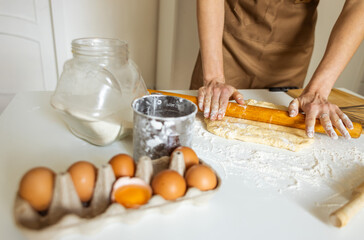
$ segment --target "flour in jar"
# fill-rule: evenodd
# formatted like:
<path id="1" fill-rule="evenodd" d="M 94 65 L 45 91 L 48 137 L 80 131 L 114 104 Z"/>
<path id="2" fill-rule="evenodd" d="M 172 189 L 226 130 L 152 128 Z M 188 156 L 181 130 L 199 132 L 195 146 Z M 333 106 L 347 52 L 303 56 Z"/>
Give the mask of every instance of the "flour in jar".
<path id="1" fill-rule="evenodd" d="M 73 109 L 65 109 L 62 115 L 63 119 L 67 124 L 73 134 L 93 144 L 103 146 L 111 143 L 119 138 L 124 135 L 130 134 L 132 130 L 132 123 L 128 121 L 123 120 L 120 116 L 123 114 L 120 112 L 115 113 L 102 119 L 94 118 L 85 115 L 81 112 Z"/>

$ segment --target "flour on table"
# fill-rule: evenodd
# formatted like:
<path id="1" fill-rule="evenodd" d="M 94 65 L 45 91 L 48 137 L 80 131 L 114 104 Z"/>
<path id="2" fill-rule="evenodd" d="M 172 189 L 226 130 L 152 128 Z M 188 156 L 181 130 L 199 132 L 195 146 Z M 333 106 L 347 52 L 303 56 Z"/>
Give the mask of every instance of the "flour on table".
<path id="1" fill-rule="evenodd" d="M 328 218 L 329 214 L 347 202 L 354 188 L 364 181 L 364 135 L 357 139 L 346 140 L 340 136 L 338 140 L 333 140 L 325 134 L 315 134 L 314 143 L 297 152 L 277 148 L 266 145 L 223 138 L 215 135 L 207 131 L 203 116 L 200 112 L 196 118 L 192 147 L 201 158 L 215 168 L 224 180 L 231 177 L 240 179 L 242 185 L 260 189 L 265 191 L 283 193 L 295 199 L 306 207 L 310 211 L 314 211 L 317 216 L 321 215 L 321 218 Z M 246 128 L 250 125 L 239 123 L 241 129 Z"/>
<path id="2" fill-rule="evenodd" d="M 364 180 L 364 138 L 346 140 L 340 137 L 338 140 L 333 140 L 323 134 L 315 134 L 315 143 L 299 152 L 294 152 L 286 150 L 255 143 L 243 142 L 236 140 L 227 140 L 210 133 L 206 130 L 202 114 L 198 114 L 195 123 L 195 133 L 192 146 L 198 155 L 203 156 L 205 161 L 220 169 L 225 177 L 236 175 L 240 176 L 245 183 L 252 183 L 257 187 L 274 189 L 280 192 L 287 191 L 294 192 L 298 192 L 309 189 L 313 191 L 320 191 L 323 189 L 329 189 L 335 192 L 343 192 L 348 191 Z"/>
<path id="3" fill-rule="evenodd" d="M 242 141 L 258 143 L 294 151 L 299 151 L 313 143 L 314 140 L 307 137 L 305 131 L 305 130 L 270 124 L 231 117 L 225 117 L 220 121 L 212 121 L 208 119 L 205 119 L 208 131 L 218 136 L 230 139 L 234 139 Z M 259 102 L 255 100 L 246 100 L 246 104 L 257 106 L 276 109 L 285 110 L 288 108 L 276 105 L 266 102 Z"/>

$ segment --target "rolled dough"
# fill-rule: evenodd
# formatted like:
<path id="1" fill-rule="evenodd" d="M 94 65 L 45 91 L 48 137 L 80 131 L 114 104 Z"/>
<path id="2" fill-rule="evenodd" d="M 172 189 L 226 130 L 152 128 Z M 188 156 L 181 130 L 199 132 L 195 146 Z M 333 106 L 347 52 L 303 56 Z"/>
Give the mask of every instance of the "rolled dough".
<path id="1" fill-rule="evenodd" d="M 225 117 L 220 121 L 212 121 L 208 119 L 205 119 L 208 131 L 216 135 L 229 139 L 234 139 L 247 142 L 252 142 L 267 145 L 292 151 L 298 151 L 307 146 L 312 144 L 314 140 L 306 136 L 305 130 L 287 127 L 271 124 L 253 121 L 230 117 Z M 245 102 L 249 105 L 259 106 L 264 107 L 284 110 L 288 110 L 285 106 L 281 106 L 266 102 L 259 102 L 255 100 L 246 100 Z"/>

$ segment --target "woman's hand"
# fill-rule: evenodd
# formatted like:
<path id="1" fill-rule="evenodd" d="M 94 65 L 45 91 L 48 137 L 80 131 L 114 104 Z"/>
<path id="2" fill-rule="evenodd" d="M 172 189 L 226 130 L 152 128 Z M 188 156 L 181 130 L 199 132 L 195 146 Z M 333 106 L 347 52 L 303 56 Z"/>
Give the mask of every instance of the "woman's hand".
<path id="1" fill-rule="evenodd" d="M 338 137 L 333 127 L 336 127 L 341 134 L 347 139 L 351 138 L 345 126 L 350 129 L 353 129 L 353 125 L 350 119 L 337 106 L 328 102 L 327 98 L 323 97 L 317 93 L 304 93 L 302 94 L 291 102 L 288 109 L 290 117 L 295 117 L 298 113 L 300 108 L 304 111 L 306 115 L 305 124 L 306 122 L 306 132 L 308 137 L 313 138 L 314 134 L 314 129 L 316 118 L 319 118 L 322 126 L 323 126 L 328 136 L 329 136 L 333 139 L 337 139 Z"/>
<path id="2" fill-rule="evenodd" d="M 352 129 L 353 125 L 349 118 L 335 105 L 328 102 L 327 98 L 334 84 L 363 40 L 364 32 L 364 25 L 362 24 L 364 20 L 364 1 L 351 1 L 347 0 L 344 5 L 343 9 L 332 30 L 325 53 L 320 63 L 301 96 L 291 102 L 289 106 L 289 114 L 293 117 L 297 115 L 300 108 L 306 113 L 306 129 L 308 137 L 313 137 L 316 118 L 319 118 L 321 123 L 328 135 L 336 140 L 338 137 L 333 128 L 333 126 L 337 128 L 340 133 L 347 139 L 351 139 L 346 127 Z"/>
<path id="3" fill-rule="evenodd" d="M 213 120 L 221 120 L 225 116 L 225 112 L 230 98 L 232 97 L 238 104 L 244 104 L 243 95 L 238 92 L 235 88 L 221 81 L 216 80 L 212 80 L 205 83 L 205 85 L 199 89 L 198 94 L 198 101 L 199 107 L 204 113 L 204 117 Z"/>

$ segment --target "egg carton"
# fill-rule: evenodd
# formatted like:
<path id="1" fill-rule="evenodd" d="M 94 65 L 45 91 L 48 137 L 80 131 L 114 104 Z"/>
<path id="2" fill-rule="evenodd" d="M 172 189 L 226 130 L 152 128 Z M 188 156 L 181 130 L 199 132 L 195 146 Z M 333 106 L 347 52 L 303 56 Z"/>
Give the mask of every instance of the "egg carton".
<path id="1" fill-rule="evenodd" d="M 31 207 L 28 202 L 24 200 L 17 194 L 14 206 L 14 213 L 15 221 L 18 227 L 28 239 L 35 239 L 39 240 L 46 239 L 56 239 L 69 234 L 77 234 L 88 235 L 96 233 L 108 225 L 119 222 L 128 224 L 135 223 L 146 214 L 155 213 L 160 213 L 165 214 L 173 212 L 179 206 L 183 204 L 189 204 L 198 205 L 206 203 L 220 187 L 221 183 L 221 179 L 215 171 L 217 178 L 217 185 L 215 189 L 207 191 L 201 191 L 196 188 L 188 188 L 184 196 L 172 201 L 166 200 L 159 195 L 153 195 L 147 204 L 143 205 L 136 209 L 126 208 L 118 203 L 111 203 L 110 198 L 112 189 L 115 178 L 111 165 L 107 164 L 97 169 L 97 177 L 93 196 L 89 206 L 85 208 L 79 198 L 73 184 L 70 174 L 68 172 L 56 174 L 55 183 L 52 201 L 46 215 L 42 216 Z M 172 159 L 166 156 L 152 161 L 149 157 L 141 157 L 137 163 L 135 176 L 142 179 L 149 184 L 153 176 L 165 169 L 172 169 L 184 176 L 185 169 L 185 165 L 182 152 L 177 151 L 172 155 Z M 207 165 L 200 159 L 200 164 Z"/>

